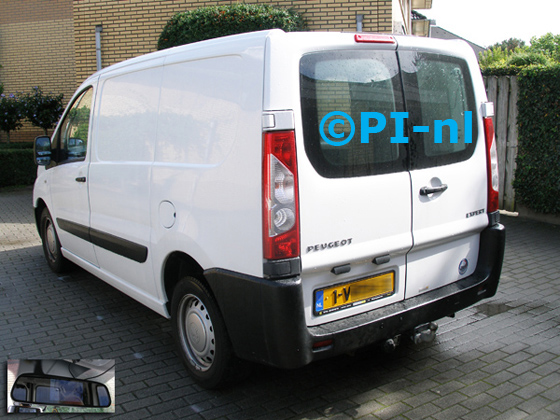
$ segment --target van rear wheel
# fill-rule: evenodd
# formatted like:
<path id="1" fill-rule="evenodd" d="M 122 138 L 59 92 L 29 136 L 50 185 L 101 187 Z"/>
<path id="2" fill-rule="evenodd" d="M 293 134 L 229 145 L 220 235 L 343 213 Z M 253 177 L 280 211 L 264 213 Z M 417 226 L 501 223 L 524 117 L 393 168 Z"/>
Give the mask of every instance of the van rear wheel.
<path id="1" fill-rule="evenodd" d="M 60 241 L 59 240 L 55 225 L 48 209 L 45 207 L 42 212 L 40 222 L 40 234 L 42 242 L 43 251 L 48 264 L 52 271 L 56 273 L 62 273 L 68 270 L 70 266 L 70 262 L 64 258 L 62 254 Z"/>
<path id="2" fill-rule="evenodd" d="M 220 311 L 213 297 L 204 284 L 194 277 L 184 277 L 175 288 L 172 300 L 172 320 L 174 337 L 183 362 L 193 378 L 203 387 L 209 389 L 218 388 L 228 383 L 234 379 L 241 365 L 240 361 L 235 357 Z"/>

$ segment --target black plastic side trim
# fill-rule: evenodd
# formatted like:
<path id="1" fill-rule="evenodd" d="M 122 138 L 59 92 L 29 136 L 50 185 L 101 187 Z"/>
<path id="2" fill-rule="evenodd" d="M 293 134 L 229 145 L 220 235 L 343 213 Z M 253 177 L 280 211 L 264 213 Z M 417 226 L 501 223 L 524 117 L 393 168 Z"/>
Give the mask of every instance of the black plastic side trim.
<path id="1" fill-rule="evenodd" d="M 140 263 L 146 262 L 148 254 L 148 248 L 130 241 L 121 238 L 80 224 L 63 219 L 57 218 L 58 227 L 63 230 L 102 248 L 124 257 Z"/>
<path id="2" fill-rule="evenodd" d="M 264 260 L 263 265 L 263 273 L 265 278 L 273 279 L 277 279 L 289 277 L 293 277 L 299 275 L 301 271 L 300 264 L 300 257 L 295 258 L 280 260 Z"/>
<path id="3" fill-rule="evenodd" d="M 305 349 L 311 349 L 311 343 L 305 324 L 303 296 L 300 278 L 272 281 L 216 268 L 204 271 L 204 275 L 213 292 L 223 316 L 234 350 L 239 357 L 248 360 L 280 367 L 296 367 L 311 363 L 313 355 Z"/>
<path id="4" fill-rule="evenodd" d="M 144 263 L 147 259 L 148 253 L 148 248 L 144 246 L 135 243 L 110 234 L 93 229 L 90 229 L 91 241 L 93 244 L 117 254 L 140 263 Z"/>
<path id="5" fill-rule="evenodd" d="M 57 218 L 57 223 L 60 228 L 61 229 L 71 234 L 89 242 L 91 242 L 90 232 L 88 227 L 83 225 L 68 221 L 64 219 Z"/>

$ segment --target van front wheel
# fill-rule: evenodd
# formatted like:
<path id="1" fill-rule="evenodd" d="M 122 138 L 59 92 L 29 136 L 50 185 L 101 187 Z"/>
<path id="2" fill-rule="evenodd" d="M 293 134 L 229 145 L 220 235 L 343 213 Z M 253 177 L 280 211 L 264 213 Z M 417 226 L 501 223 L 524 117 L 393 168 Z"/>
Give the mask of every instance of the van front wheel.
<path id="1" fill-rule="evenodd" d="M 172 320 L 174 337 L 182 359 L 193 378 L 202 386 L 209 389 L 216 388 L 224 385 L 232 379 L 235 368 L 238 363 L 232 349 L 223 320 L 218 307 L 213 297 L 204 285 L 197 278 L 185 277 L 175 287 L 172 300 Z"/>
<path id="2" fill-rule="evenodd" d="M 42 242 L 43 251 L 48 264 L 52 271 L 56 273 L 62 273 L 68 270 L 70 266 L 70 262 L 66 260 L 62 254 L 61 247 L 55 225 L 48 209 L 45 207 L 42 212 L 40 222 L 40 234 Z"/>

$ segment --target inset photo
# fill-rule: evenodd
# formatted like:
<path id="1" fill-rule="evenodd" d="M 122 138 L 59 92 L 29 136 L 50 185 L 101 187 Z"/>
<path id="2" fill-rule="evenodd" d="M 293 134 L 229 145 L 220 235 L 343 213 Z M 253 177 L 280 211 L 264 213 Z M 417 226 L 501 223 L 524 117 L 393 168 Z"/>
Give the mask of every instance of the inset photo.
<path id="1" fill-rule="evenodd" d="M 99 359 L 91 360 L 77 360 L 63 359 L 57 360 L 48 359 L 44 360 L 7 360 L 7 413 L 115 413 L 115 361 Z"/>

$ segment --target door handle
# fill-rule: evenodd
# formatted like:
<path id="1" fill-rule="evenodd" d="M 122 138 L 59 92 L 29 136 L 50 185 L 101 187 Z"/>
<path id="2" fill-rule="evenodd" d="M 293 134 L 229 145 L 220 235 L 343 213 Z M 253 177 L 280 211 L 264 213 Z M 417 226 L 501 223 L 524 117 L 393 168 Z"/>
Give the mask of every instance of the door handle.
<path id="1" fill-rule="evenodd" d="M 447 184 L 442 184 L 442 185 L 435 187 L 422 187 L 420 190 L 420 195 L 426 196 L 430 194 L 438 193 L 443 192 L 448 189 L 448 188 Z"/>
<path id="2" fill-rule="evenodd" d="M 84 183 L 86 182 L 86 177 L 78 177 L 74 179 L 76 180 L 74 181 Z"/>

